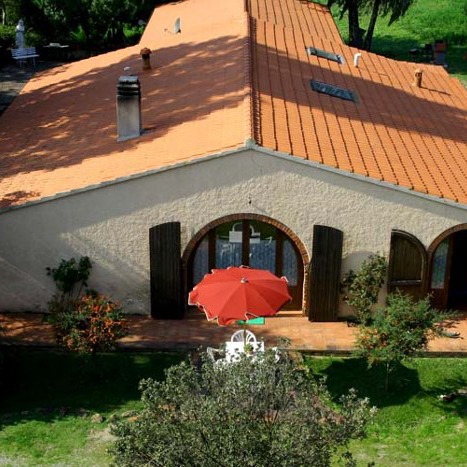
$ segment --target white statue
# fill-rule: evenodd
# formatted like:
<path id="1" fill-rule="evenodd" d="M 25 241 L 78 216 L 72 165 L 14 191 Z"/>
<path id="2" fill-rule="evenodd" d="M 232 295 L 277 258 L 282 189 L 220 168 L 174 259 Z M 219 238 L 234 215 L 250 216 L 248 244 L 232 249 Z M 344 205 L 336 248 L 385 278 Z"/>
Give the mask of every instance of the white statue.
<path id="1" fill-rule="evenodd" d="M 20 19 L 16 27 L 16 44 L 17 48 L 24 48 L 24 32 L 25 28 L 24 27 L 24 23 L 22 19 Z"/>

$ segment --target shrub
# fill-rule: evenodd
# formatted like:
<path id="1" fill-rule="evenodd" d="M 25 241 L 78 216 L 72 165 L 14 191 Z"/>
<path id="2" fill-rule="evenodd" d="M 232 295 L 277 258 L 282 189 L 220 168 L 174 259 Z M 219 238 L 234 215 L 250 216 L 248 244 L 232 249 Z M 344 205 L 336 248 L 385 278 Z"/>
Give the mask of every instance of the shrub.
<path id="1" fill-rule="evenodd" d="M 294 363 L 283 355 L 279 362 L 275 362 L 275 352 L 267 352 L 264 359 L 254 360 L 244 356 L 238 362 L 227 364 L 214 363 L 204 357 L 198 368 L 185 362 L 170 368 L 166 373 L 165 381 L 143 380 L 140 385 L 144 407 L 136 417 L 118 422 L 112 426 L 112 433 L 118 437 L 111 450 L 116 466 L 158 465 L 167 467 L 256 466 L 328 466 L 336 455 L 341 457 L 342 465 L 355 465 L 347 448 L 350 439 L 364 437 L 366 424 L 372 412 L 367 400 L 359 400 L 354 390 L 342 397 L 339 409 L 332 402 L 323 382 L 317 382 L 303 371 L 298 371 Z"/>
<path id="2" fill-rule="evenodd" d="M 1 25 L 0 26 L 0 46 L 7 47 L 14 47 L 15 45 L 16 32 L 15 31 L 15 26 Z"/>
<path id="3" fill-rule="evenodd" d="M 54 326 L 58 343 L 71 351 L 94 354 L 97 352 L 113 350 L 116 345 L 116 341 L 127 333 L 126 325 L 120 305 L 101 295 L 96 292 L 87 289 L 87 281 L 90 276 L 92 265 L 89 257 L 84 256 L 77 262 L 73 257 L 69 260 L 62 259 L 57 268 L 46 268 L 47 275 L 51 276 L 57 286 L 57 292 L 49 303 L 49 313 L 48 320 Z"/>
<path id="4" fill-rule="evenodd" d="M 379 293 L 386 277 L 387 265 L 386 259 L 382 256 L 377 254 L 371 256 L 363 262 L 359 271 L 355 272 L 351 270 L 345 275 L 342 281 L 342 288 L 344 292 L 344 301 L 348 304 L 355 310 L 358 320 L 365 324 L 370 322 L 372 318 L 372 308 L 377 303 Z"/>
<path id="5" fill-rule="evenodd" d="M 388 386 L 389 373 L 395 365 L 425 349 L 430 339 L 442 333 L 442 328 L 438 325 L 449 316 L 432 308 L 428 297 L 422 300 L 416 301 L 410 296 L 398 292 L 388 296 L 386 307 L 378 309 L 371 323 L 360 327 L 357 338 L 358 354 L 366 358 L 370 366 L 383 363 L 386 367 L 386 390 Z"/>
<path id="6" fill-rule="evenodd" d="M 126 323 L 120 306 L 101 295 L 85 295 L 76 301 L 72 310 L 55 314 L 51 320 L 54 325 L 57 335 L 58 342 L 69 350 L 84 353 L 94 354 L 97 352 L 114 350 L 117 340 L 126 335 Z"/>

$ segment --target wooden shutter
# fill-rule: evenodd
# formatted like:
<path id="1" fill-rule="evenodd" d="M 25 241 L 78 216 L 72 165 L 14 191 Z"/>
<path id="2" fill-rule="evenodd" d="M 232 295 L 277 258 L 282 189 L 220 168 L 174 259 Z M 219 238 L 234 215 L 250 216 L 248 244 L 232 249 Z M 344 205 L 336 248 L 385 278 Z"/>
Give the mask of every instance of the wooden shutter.
<path id="1" fill-rule="evenodd" d="M 316 321 L 337 321 L 342 257 L 343 232 L 330 227 L 315 225 L 313 235 L 313 248 L 310 269 L 309 320 Z"/>
<path id="2" fill-rule="evenodd" d="M 182 297 L 181 262 L 181 253 L 180 234 L 181 228 L 179 222 L 170 222 L 152 227 L 149 232 L 150 248 L 150 269 L 151 291 L 151 314 L 153 318 L 162 319 L 179 319 L 183 316 L 184 304 Z"/>
<path id="3" fill-rule="evenodd" d="M 424 282 L 427 264 L 427 254 L 425 248 L 416 237 L 406 232 L 397 230 L 393 230 L 391 236 L 390 254 L 388 268 L 388 292 L 391 293 L 398 290 L 411 296 L 417 299 L 423 298 L 425 292 Z"/>

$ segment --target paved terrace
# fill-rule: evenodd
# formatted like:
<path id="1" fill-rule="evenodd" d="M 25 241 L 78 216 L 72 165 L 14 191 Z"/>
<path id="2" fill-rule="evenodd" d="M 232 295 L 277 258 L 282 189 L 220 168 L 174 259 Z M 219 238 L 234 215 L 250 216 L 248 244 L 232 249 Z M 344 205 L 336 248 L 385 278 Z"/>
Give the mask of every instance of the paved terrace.
<path id="1" fill-rule="evenodd" d="M 129 316 L 129 335 L 120 341 L 120 347 L 129 350 L 180 350 L 195 349 L 201 346 L 218 346 L 230 337 L 239 326 L 220 327 L 213 322 L 207 322 L 203 313 L 192 312 L 184 320 L 156 320 L 142 316 Z M 248 327 L 259 338 L 265 340 L 267 346 L 277 345 L 278 338 L 283 337 L 290 339 L 292 349 L 312 352 L 333 354 L 348 353 L 353 351 L 356 328 L 348 325 L 344 322 L 321 323 L 311 322 L 305 317 L 289 313 L 280 313 L 277 317 L 266 318 L 264 325 L 252 325 Z M 36 313 L 0 313 L 0 326 L 2 330 L 2 342 L 13 345 L 31 346 L 48 348 L 55 346 L 53 331 L 50 325 L 43 322 L 43 315 Z M 467 354 L 467 316 L 464 317 L 447 330 L 451 333 L 460 333 L 458 338 L 437 338 L 430 342 L 428 349 L 429 355 L 452 355 Z"/>

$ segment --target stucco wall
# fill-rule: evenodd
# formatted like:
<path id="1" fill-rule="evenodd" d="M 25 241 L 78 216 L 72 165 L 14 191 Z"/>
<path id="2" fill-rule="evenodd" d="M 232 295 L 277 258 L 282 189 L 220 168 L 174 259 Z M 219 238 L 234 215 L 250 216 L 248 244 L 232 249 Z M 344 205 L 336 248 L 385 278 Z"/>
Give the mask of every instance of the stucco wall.
<path id="1" fill-rule="evenodd" d="M 304 243 L 311 258 L 313 224 L 321 224 L 341 229 L 344 233 L 344 271 L 358 266 L 370 253 L 388 254 L 391 230 L 395 228 L 414 234 L 427 246 L 443 231 L 455 225 L 466 222 L 467 211 L 463 209 L 326 171 L 291 160 L 251 151 L 245 151 L 200 162 L 62 197 L 1 213 L 0 218 L 0 311 L 44 311 L 55 288 L 52 280 L 46 276 L 45 268 L 57 266 L 61 258 L 90 256 L 94 266 L 89 285 L 122 302 L 127 312 L 149 313 L 149 260 L 148 229 L 157 224 L 170 221 L 180 221 L 182 226 L 182 251 L 194 233 L 218 217 L 241 212 L 251 212 L 271 217 L 288 226 Z"/>

